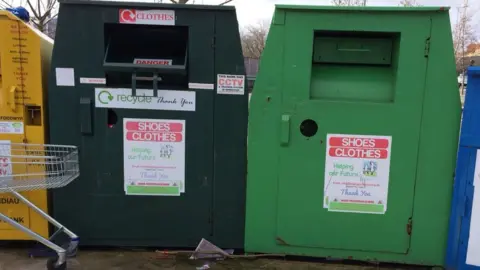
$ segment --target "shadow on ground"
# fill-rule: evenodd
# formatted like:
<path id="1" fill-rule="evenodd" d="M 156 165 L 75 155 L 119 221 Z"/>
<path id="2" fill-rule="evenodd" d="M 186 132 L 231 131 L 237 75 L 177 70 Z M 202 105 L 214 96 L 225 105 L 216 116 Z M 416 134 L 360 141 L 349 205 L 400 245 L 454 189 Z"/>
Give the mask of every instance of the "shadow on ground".
<path id="1" fill-rule="evenodd" d="M 168 256 L 162 256 L 158 253 L 152 252 L 112 251 L 79 251 L 78 257 L 68 259 L 68 270 L 132 270 L 136 269 L 143 270 L 155 270 L 159 269 L 176 270 L 216 269 L 221 270 L 231 269 L 288 270 L 314 270 L 318 269 L 339 270 L 348 270 L 413 269 L 412 267 L 382 267 L 374 265 L 347 265 L 335 263 L 328 264 L 322 263 L 292 261 L 280 259 L 240 259 L 220 261 L 203 261 L 189 260 L 186 255 Z M 46 269 L 46 259 L 29 259 L 26 250 L 13 249 L 0 249 L 0 270 L 42 270 Z"/>

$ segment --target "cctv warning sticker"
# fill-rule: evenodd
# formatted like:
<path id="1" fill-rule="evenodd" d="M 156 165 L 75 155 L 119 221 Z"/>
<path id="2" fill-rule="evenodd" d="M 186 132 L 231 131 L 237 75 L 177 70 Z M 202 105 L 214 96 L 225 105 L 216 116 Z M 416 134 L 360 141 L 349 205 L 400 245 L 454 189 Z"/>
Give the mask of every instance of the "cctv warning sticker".
<path id="1" fill-rule="evenodd" d="M 245 91 L 245 76 L 243 75 L 234 75 L 218 74 L 217 77 L 217 94 L 223 94 L 240 95 L 244 95 Z"/>
<path id="2" fill-rule="evenodd" d="M 339 212 L 363 213 L 372 214 L 385 214 L 387 207 L 391 149 L 392 138 L 388 136 L 360 135 L 327 134 L 327 141 L 324 182 L 324 207 L 330 211 Z"/>
<path id="3" fill-rule="evenodd" d="M 172 10 L 146 10 L 124 9 L 119 9 L 119 22 L 126 24 L 134 24 L 155 25 L 175 25 L 175 12 Z"/>

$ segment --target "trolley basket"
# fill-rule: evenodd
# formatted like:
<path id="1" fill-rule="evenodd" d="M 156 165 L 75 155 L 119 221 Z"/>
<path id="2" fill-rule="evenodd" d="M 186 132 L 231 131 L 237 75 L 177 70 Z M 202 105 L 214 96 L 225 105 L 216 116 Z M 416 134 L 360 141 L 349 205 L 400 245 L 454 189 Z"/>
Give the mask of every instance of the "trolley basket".
<path id="1" fill-rule="evenodd" d="M 0 219 L 26 234 L 56 252 L 57 256 L 47 261 L 47 269 L 66 269 L 66 260 L 67 254 L 75 254 L 77 250 L 79 240 L 78 236 L 70 231 L 46 213 L 32 203 L 26 198 L 20 192 L 64 187 L 74 180 L 79 177 L 79 165 L 78 150 L 76 146 L 71 146 L 40 144 L 22 144 L 10 143 L 4 141 L 0 143 L 0 193 L 7 193 L 13 195 L 53 225 L 58 229 L 49 239 L 44 238 L 30 229 L 18 223 L 4 214 L 0 213 Z M 61 232 L 65 233 L 70 239 L 68 246 L 61 247 L 53 243 L 53 238 Z"/>

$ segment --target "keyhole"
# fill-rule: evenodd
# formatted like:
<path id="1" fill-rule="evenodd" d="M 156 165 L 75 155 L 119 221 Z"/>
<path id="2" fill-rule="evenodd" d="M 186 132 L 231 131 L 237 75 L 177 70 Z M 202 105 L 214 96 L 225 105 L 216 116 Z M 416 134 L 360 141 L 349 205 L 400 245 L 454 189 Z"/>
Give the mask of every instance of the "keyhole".
<path id="1" fill-rule="evenodd" d="M 303 120 L 300 126 L 300 133 L 306 137 L 310 137 L 314 136 L 317 132 L 318 130 L 318 126 L 316 122 L 314 120 L 310 119 Z"/>

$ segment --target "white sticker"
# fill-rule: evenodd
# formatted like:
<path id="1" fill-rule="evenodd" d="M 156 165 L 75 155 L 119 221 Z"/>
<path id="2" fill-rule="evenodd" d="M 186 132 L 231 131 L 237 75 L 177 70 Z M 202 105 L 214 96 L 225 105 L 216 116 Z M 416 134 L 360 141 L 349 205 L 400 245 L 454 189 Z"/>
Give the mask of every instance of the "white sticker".
<path id="1" fill-rule="evenodd" d="M 157 25 L 175 25 L 175 10 L 147 10 L 125 9 L 119 9 L 119 22 L 127 24 L 136 24 Z"/>
<path id="2" fill-rule="evenodd" d="M 333 134 L 327 134 L 327 143 L 324 182 L 324 207 L 330 211 L 375 214 L 386 214 L 387 205 L 390 165 L 391 147 L 392 140 L 391 136 L 357 135 Z"/>
<path id="3" fill-rule="evenodd" d="M 133 119 L 125 118 L 123 122 L 124 136 L 124 189 L 127 195 L 166 196 L 178 196 L 185 191 L 185 147 L 186 125 L 185 120 L 157 119 Z"/>
<path id="4" fill-rule="evenodd" d="M 240 95 L 244 95 L 245 91 L 245 76 L 243 75 L 236 75 L 218 74 L 217 77 L 217 94 L 223 94 Z"/>
<path id="5" fill-rule="evenodd" d="M 214 84 L 202 83 L 188 83 L 189 89 L 200 89 L 213 90 L 214 88 Z"/>
<path id="6" fill-rule="evenodd" d="M 15 122 L 1 121 L 0 124 L 0 134 L 24 134 L 24 123 L 22 122 Z"/>
<path id="7" fill-rule="evenodd" d="M 173 61 L 170 59 L 151 59 L 135 58 L 133 62 L 134 64 L 145 65 L 172 65 Z"/>
<path id="8" fill-rule="evenodd" d="M 104 78 L 89 78 L 81 77 L 80 79 L 80 83 L 85 84 L 102 84 L 102 85 L 106 84 L 106 79 Z"/>
<path id="9" fill-rule="evenodd" d="M 195 91 L 160 90 L 159 89 L 157 97 L 153 97 L 154 91 L 149 89 L 136 89 L 136 96 L 132 96 L 132 89 L 122 88 L 96 88 L 95 91 L 96 98 L 95 99 L 95 106 L 99 108 L 114 108 L 137 109 L 163 110 L 182 111 L 195 111 L 196 102 L 195 101 L 196 95 Z"/>
<path id="10" fill-rule="evenodd" d="M 11 141 L 5 140 L 1 140 L 0 143 L 0 176 L 2 180 L 12 180 L 13 178 L 12 174 L 13 174 L 11 158 L 12 155 L 11 150 Z"/>
<path id="11" fill-rule="evenodd" d="M 59 86 L 75 86 L 75 82 L 74 69 L 72 68 L 56 68 L 56 85 Z"/>
<path id="12" fill-rule="evenodd" d="M 471 213 L 470 230 L 469 235 L 467 253 L 466 260 L 466 264 L 476 266 L 480 266 L 480 188 L 477 187 L 480 186 L 480 150 L 477 150 L 476 155 L 476 164 L 475 164 L 473 184 L 475 188 L 474 190 L 472 206 Z"/>

